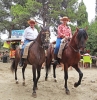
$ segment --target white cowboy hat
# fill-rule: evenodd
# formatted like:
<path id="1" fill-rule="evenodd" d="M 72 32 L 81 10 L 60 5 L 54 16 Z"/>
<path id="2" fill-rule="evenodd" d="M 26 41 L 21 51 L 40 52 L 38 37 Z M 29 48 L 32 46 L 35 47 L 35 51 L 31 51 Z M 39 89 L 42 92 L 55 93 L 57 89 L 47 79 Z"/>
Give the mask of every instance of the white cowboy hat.
<path id="1" fill-rule="evenodd" d="M 66 16 L 65 16 L 61 18 L 60 17 L 60 21 L 70 21 L 70 19 Z"/>
<path id="2" fill-rule="evenodd" d="M 31 19 L 27 21 L 29 25 L 30 24 L 32 23 L 35 24 L 36 24 L 36 20 L 32 19 Z"/>

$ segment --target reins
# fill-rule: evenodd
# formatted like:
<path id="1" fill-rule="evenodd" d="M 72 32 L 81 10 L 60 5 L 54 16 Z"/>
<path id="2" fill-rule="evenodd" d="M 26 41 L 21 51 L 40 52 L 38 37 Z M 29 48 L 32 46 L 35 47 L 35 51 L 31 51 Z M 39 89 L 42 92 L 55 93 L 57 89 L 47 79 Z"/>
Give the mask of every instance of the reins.
<path id="1" fill-rule="evenodd" d="M 69 46 L 76 52 L 80 52 L 79 48 L 77 51 L 74 47 L 73 48 L 70 44 Z"/>

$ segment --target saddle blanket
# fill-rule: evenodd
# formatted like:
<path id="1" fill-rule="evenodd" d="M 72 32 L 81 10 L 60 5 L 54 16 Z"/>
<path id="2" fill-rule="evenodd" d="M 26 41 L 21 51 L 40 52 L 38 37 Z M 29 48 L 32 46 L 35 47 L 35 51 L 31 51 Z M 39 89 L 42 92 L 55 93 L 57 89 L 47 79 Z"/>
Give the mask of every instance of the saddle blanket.
<path id="1" fill-rule="evenodd" d="M 62 38 L 59 49 L 57 56 L 57 57 L 61 59 L 62 58 L 62 54 L 64 47 L 65 49 L 67 45 L 66 44 L 68 43 L 66 39 L 64 38 L 63 40 Z M 55 43 L 52 43 L 52 46 L 55 50 L 56 44 Z"/>
<path id="2" fill-rule="evenodd" d="M 60 46 L 57 57 L 61 59 L 62 58 L 62 54 L 63 50 L 67 43 L 67 40 L 65 38 L 61 40 Z"/>
<path id="3" fill-rule="evenodd" d="M 28 54 L 29 47 L 30 45 L 33 41 L 30 42 L 26 44 L 28 45 L 25 46 L 22 58 L 27 58 Z"/>

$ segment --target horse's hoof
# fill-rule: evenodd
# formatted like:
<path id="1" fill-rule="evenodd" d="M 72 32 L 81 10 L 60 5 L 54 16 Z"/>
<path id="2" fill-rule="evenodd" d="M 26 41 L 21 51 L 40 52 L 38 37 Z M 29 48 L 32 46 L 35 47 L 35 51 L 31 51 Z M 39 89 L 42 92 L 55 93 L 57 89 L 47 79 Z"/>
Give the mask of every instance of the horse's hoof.
<path id="1" fill-rule="evenodd" d="M 69 95 L 70 95 L 70 91 L 68 90 L 66 90 L 66 94 Z"/>
<path id="2" fill-rule="evenodd" d="M 78 87 L 78 83 L 76 81 L 74 84 L 74 87 Z"/>
<path id="3" fill-rule="evenodd" d="M 46 79 L 45 77 L 45 81 L 48 81 L 47 77 Z"/>
<path id="4" fill-rule="evenodd" d="M 22 85 L 25 86 L 25 82 L 23 82 Z"/>
<path id="5" fill-rule="evenodd" d="M 57 82 L 57 80 L 58 79 L 54 78 L 54 82 Z"/>
<path id="6" fill-rule="evenodd" d="M 32 95 L 35 99 L 37 96 L 37 94 L 36 93 L 32 93 Z"/>
<path id="7" fill-rule="evenodd" d="M 18 81 L 18 80 L 16 80 L 16 84 L 20 83 Z"/>

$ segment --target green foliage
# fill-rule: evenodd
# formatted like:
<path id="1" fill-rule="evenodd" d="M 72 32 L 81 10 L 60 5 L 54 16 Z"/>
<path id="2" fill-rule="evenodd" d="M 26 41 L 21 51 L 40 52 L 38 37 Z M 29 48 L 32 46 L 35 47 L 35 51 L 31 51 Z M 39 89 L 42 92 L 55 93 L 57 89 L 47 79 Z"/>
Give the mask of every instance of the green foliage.
<path id="1" fill-rule="evenodd" d="M 29 13 L 27 12 L 27 8 L 25 8 L 22 6 L 17 4 L 17 5 L 11 7 L 11 13 L 12 13 L 14 17 L 13 22 L 15 23 L 19 23 L 21 20 L 21 23 L 23 19 L 24 19 L 26 18 L 24 17 L 28 15 L 29 17 Z"/>
<path id="2" fill-rule="evenodd" d="M 81 3 L 79 5 L 77 13 L 77 25 L 80 26 L 85 23 L 88 22 L 88 15 L 86 11 L 86 7 L 83 1 L 81 1 Z"/>
<path id="3" fill-rule="evenodd" d="M 89 25 L 87 30 L 88 34 L 89 37 L 87 42 L 86 49 L 90 50 L 92 55 L 95 55 L 97 52 L 97 51 L 95 52 L 94 52 L 97 48 L 97 21 L 95 21 L 93 22 Z"/>
<path id="4" fill-rule="evenodd" d="M 23 28 L 21 26 L 27 27 L 28 26 L 27 22 L 30 18 L 31 17 L 35 17 L 35 16 L 38 12 L 38 10 L 41 6 L 42 5 L 34 0 L 27 0 L 27 3 L 26 1 L 25 6 L 23 6 L 19 4 L 13 5 L 11 8 L 11 14 L 13 17 L 13 23 L 19 26 L 17 27 L 19 28 Z"/>
<path id="5" fill-rule="evenodd" d="M 41 3 L 37 2 L 35 1 L 37 0 L 27 0 L 27 3 L 25 5 L 27 9 L 27 10 L 33 18 L 36 14 L 40 13 L 39 12 L 39 10 L 42 6 Z"/>

